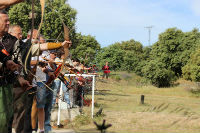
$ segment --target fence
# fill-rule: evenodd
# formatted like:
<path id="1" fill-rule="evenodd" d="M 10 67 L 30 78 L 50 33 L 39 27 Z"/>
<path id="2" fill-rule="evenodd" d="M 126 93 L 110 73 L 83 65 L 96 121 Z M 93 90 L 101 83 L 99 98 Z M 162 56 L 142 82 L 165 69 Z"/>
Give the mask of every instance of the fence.
<path id="1" fill-rule="evenodd" d="M 92 119 L 94 115 L 94 97 L 95 83 L 95 75 L 82 74 L 78 74 L 78 76 L 87 77 L 92 77 L 92 101 L 91 114 Z M 63 103 L 61 99 L 60 98 L 58 102 L 59 102 L 58 106 L 59 104 L 58 108 L 59 106 L 58 110 L 58 114 L 57 125 L 60 125 L 60 116 L 61 108 L 63 107 L 61 107 Z M 62 96 L 63 91 L 62 90 L 62 84 L 64 83 L 61 83 L 61 86 L 59 95 Z M 66 77 L 72 76 L 76 77 L 76 75 L 74 74 L 65 74 Z"/>

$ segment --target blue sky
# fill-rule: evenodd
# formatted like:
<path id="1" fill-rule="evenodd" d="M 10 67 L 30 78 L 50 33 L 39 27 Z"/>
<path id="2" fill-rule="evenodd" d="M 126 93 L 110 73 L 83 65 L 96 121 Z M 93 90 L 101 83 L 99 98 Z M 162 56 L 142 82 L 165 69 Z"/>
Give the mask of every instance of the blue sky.
<path id="1" fill-rule="evenodd" d="M 110 45 L 116 42 L 126 41 L 132 39 L 141 42 L 144 46 L 148 46 L 148 30 L 143 27 L 149 26 L 153 26 L 151 33 L 151 44 L 155 43 L 158 39 L 158 35 L 163 32 L 168 28 L 175 27 L 185 32 L 190 31 L 194 28 L 200 28 L 200 0 L 68 0 L 68 2 L 72 8 L 76 9 L 78 13 L 77 16 L 77 21 L 76 25 L 77 31 L 85 35 L 89 34 L 95 37 L 102 47 Z"/>

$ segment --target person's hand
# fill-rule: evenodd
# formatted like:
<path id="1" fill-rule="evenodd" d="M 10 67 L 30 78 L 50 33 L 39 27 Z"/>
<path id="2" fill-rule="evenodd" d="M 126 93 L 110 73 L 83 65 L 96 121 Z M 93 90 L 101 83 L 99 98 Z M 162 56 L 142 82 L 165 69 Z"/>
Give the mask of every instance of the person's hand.
<path id="1" fill-rule="evenodd" d="M 13 60 L 8 60 L 6 63 L 6 68 L 9 70 L 13 71 L 17 71 L 18 70 L 20 66 L 12 61 Z"/>
<path id="2" fill-rule="evenodd" d="M 30 81 L 25 80 L 23 77 L 19 77 L 18 79 L 20 86 L 26 88 L 26 90 L 32 88 L 32 87 L 29 82 Z"/>
<path id="3" fill-rule="evenodd" d="M 54 64 L 55 63 L 53 59 L 49 59 L 48 62 L 50 65 Z"/>
<path id="4" fill-rule="evenodd" d="M 54 79 L 55 78 L 55 74 L 52 72 L 48 72 L 48 75 L 49 77 Z"/>
<path id="5" fill-rule="evenodd" d="M 62 45 L 64 48 L 68 48 L 71 47 L 72 43 L 71 41 L 64 41 L 62 44 Z"/>

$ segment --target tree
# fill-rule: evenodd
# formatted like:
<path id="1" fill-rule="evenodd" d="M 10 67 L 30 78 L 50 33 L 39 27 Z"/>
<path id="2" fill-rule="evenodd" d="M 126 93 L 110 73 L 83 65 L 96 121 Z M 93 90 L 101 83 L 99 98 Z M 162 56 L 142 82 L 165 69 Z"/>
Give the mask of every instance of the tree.
<path id="1" fill-rule="evenodd" d="M 197 67 L 191 66 L 185 66 L 186 63 L 187 64 L 191 54 L 198 45 L 200 38 L 199 40 L 200 35 L 199 31 L 196 29 L 192 30 L 191 32 L 187 32 L 185 33 L 180 30 L 176 28 L 169 28 L 171 29 L 167 29 L 163 34 L 162 32 L 159 36 L 159 40 L 152 46 L 152 51 L 151 49 L 149 60 L 150 60 L 149 64 L 147 61 L 146 66 L 143 67 L 143 75 L 147 78 L 154 84 L 157 86 L 168 86 L 177 78 L 175 77 L 180 77 L 182 74 L 182 70 L 184 71 L 184 77 L 190 79 L 192 79 L 191 75 L 191 71 L 197 70 Z M 150 70 L 152 69 L 150 68 L 154 66 L 155 69 Z M 186 67 L 182 69 L 183 66 L 184 66 Z M 188 71 L 185 70 L 187 69 Z"/>
<path id="2" fill-rule="evenodd" d="M 100 66 L 104 65 L 106 61 L 108 61 L 113 70 L 118 70 L 133 71 L 135 72 L 139 70 L 139 69 L 137 68 L 141 66 L 139 65 L 142 59 L 143 49 L 143 47 L 141 43 L 132 39 L 128 41 L 123 41 L 120 43 L 118 42 L 111 45 L 107 47 L 102 49 L 101 52 L 99 52 L 96 59 Z"/>
<path id="3" fill-rule="evenodd" d="M 60 18 L 62 18 L 65 24 L 69 27 L 70 31 L 71 40 L 74 41 L 73 39 L 75 34 L 75 30 L 76 14 L 77 14 L 76 10 L 71 8 L 68 3 L 67 5 L 65 0 L 48 0 L 50 1 L 46 2 L 44 20 L 42 27 L 41 32 L 45 37 L 47 39 L 55 39 L 60 35 L 58 34 L 63 33 L 63 29 L 62 22 Z M 17 24 L 21 26 L 23 31 L 23 35 L 24 37 L 28 34 L 27 33 L 31 28 L 31 23 L 32 23 L 29 15 L 31 12 L 31 2 L 28 0 L 28 1 L 13 6 L 9 11 L 9 15 L 11 24 Z M 38 29 L 39 24 L 41 20 L 41 8 L 39 4 L 39 2 L 35 2 L 35 11 L 36 15 L 34 28 Z M 59 40 L 63 40 L 63 36 L 59 36 Z"/>
<path id="4" fill-rule="evenodd" d="M 186 65 L 182 68 L 183 74 L 183 78 L 187 80 L 195 81 L 196 82 L 200 82 L 200 48 L 198 48 L 198 49 L 194 51 L 191 55 L 191 57 Z"/>
<path id="5" fill-rule="evenodd" d="M 139 63 L 139 58 L 137 58 L 133 52 L 125 52 L 123 59 L 123 62 L 121 68 L 123 70 L 130 72 L 134 70 L 137 64 L 138 61 Z"/>
<path id="6" fill-rule="evenodd" d="M 151 59 L 161 58 L 159 60 L 164 63 L 166 64 L 166 69 L 172 70 L 176 75 L 180 75 L 181 73 L 181 62 L 179 59 L 179 55 L 177 55 L 179 50 L 178 47 L 181 45 L 183 37 L 184 37 L 184 33 L 182 31 L 175 28 L 169 28 L 171 29 L 167 29 L 163 34 L 162 32 L 159 36 L 159 40 L 152 46 L 151 57 Z"/>
<path id="7" fill-rule="evenodd" d="M 196 48 L 197 44 L 199 41 L 200 34 L 197 29 L 192 30 L 194 31 L 184 33 L 180 30 L 176 28 L 169 28 L 171 29 L 167 29 L 164 33 L 160 33 L 158 42 L 157 42 L 152 46 L 152 50 L 150 54 L 152 59 L 160 58 L 161 61 L 166 64 L 166 69 L 172 70 L 176 75 L 177 76 L 181 76 L 182 72 L 182 68 L 186 63 L 187 65 L 188 60 L 190 57 L 191 52 Z"/>
<path id="8" fill-rule="evenodd" d="M 150 80 L 152 84 L 158 87 L 165 87 L 170 86 L 171 83 L 176 80 L 176 77 L 174 72 L 168 69 L 166 69 L 166 64 L 161 61 L 162 60 L 156 59 L 154 60 L 149 61 L 151 62 L 146 62 L 146 63 L 142 70 L 144 77 Z"/>
<path id="9" fill-rule="evenodd" d="M 84 64 L 93 64 L 97 53 L 100 51 L 100 45 L 95 38 L 96 37 L 94 37 L 90 35 L 81 35 L 81 33 L 77 33 L 75 37 L 75 43 L 78 45 L 74 45 L 72 49 L 71 50 L 71 51 L 73 58 L 77 58 L 81 60 L 82 61 L 84 61 Z"/>
<path id="10" fill-rule="evenodd" d="M 194 52 L 197 47 L 200 43 L 200 34 L 199 30 L 195 28 L 196 29 L 194 29 L 190 32 L 188 32 L 184 33 L 184 36 L 183 41 L 179 47 L 178 48 L 178 54 L 177 54 L 180 61 L 181 61 L 181 65 L 182 67 L 186 65 L 188 62 L 190 58 L 191 53 Z"/>
<path id="11" fill-rule="evenodd" d="M 109 66 L 110 66 L 112 70 L 120 70 L 123 60 L 123 54 L 124 54 L 122 50 L 120 49 L 116 49 L 112 47 L 104 47 L 106 48 L 102 48 L 100 52 L 97 54 L 96 61 L 98 67 L 101 68 L 104 64 L 105 66 L 105 62 L 109 62 Z"/>

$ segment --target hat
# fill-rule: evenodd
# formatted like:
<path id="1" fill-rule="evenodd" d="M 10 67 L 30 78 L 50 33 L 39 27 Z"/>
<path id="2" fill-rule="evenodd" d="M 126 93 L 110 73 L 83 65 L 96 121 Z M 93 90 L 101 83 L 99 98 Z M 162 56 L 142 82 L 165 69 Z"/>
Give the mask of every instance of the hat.
<path id="1" fill-rule="evenodd" d="M 57 53 L 57 51 L 55 50 L 49 50 L 50 53 Z"/>

